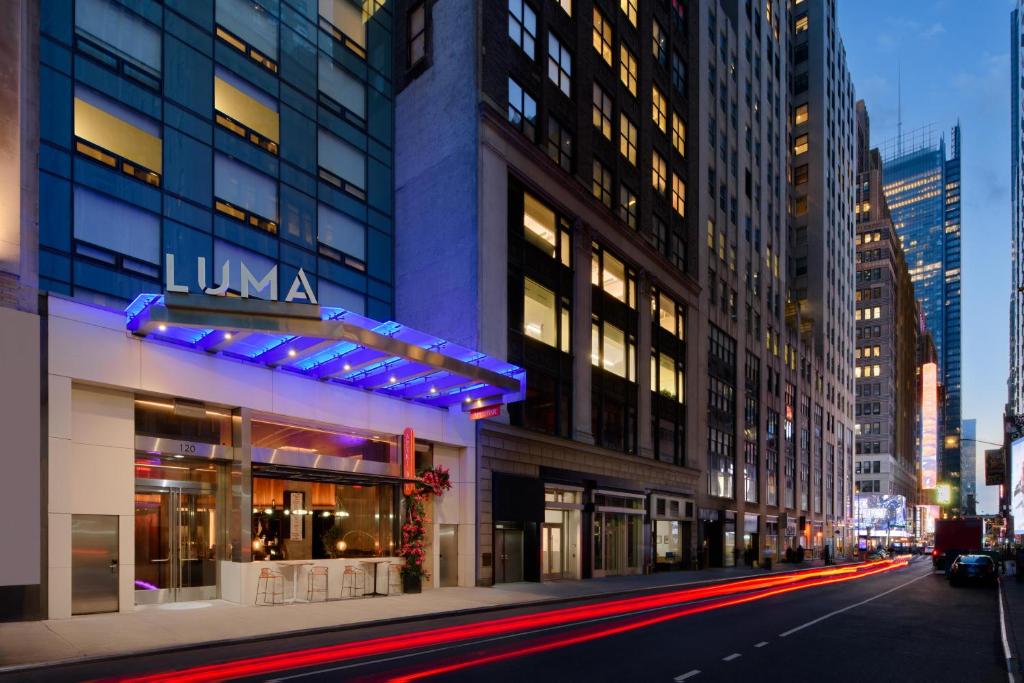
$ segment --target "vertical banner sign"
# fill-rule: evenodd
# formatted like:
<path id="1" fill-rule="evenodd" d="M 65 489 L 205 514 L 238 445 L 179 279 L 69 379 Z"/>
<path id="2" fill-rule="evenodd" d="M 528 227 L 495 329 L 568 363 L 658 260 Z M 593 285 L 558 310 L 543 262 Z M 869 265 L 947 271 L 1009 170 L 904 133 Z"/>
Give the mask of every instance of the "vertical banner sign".
<path id="1" fill-rule="evenodd" d="M 933 363 L 925 363 L 922 367 L 921 438 L 921 489 L 935 489 L 937 481 L 937 458 L 938 436 L 937 405 L 937 365 Z"/>
<path id="2" fill-rule="evenodd" d="M 415 479 L 415 434 L 413 428 L 406 428 L 403 433 L 402 448 L 402 475 L 405 480 Z M 412 495 L 416 489 L 416 485 L 412 483 L 406 483 L 404 486 L 404 495 Z"/>
<path id="3" fill-rule="evenodd" d="M 987 486 L 1003 485 L 1005 482 L 1005 462 L 1002 448 L 990 449 L 985 451 L 985 477 Z"/>
<path id="4" fill-rule="evenodd" d="M 289 540 L 297 541 L 303 539 L 304 533 L 304 520 L 305 516 L 304 501 L 304 492 L 288 492 L 289 499 L 288 504 L 291 511 L 290 517 L 289 536 Z"/>

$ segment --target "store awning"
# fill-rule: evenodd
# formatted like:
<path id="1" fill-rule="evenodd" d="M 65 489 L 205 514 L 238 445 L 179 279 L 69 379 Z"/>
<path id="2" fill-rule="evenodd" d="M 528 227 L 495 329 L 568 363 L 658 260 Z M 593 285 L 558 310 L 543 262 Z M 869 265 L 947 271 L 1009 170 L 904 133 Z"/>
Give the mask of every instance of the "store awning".
<path id="1" fill-rule="evenodd" d="M 461 404 L 465 411 L 522 400 L 525 390 L 525 369 L 394 322 L 379 322 L 340 308 L 245 298 L 179 294 L 142 294 L 126 308 L 128 331 L 138 336 L 180 345 L 198 351 L 263 365 L 321 380 L 334 382 L 439 407 Z"/>

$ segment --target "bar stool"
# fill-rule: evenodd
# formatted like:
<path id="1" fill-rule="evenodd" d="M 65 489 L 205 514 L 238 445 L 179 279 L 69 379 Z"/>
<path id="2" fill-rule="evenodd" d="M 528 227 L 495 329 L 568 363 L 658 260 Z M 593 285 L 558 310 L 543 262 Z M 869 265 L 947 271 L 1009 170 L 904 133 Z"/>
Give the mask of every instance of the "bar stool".
<path id="1" fill-rule="evenodd" d="M 342 574 L 342 580 L 341 595 L 344 599 L 346 590 L 350 591 L 348 597 L 356 597 L 357 583 L 358 585 L 358 595 L 363 595 L 365 592 L 366 574 L 363 570 L 350 565 L 346 565 Z"/>
<path id="2" fill-rule="evenodd" d="M 390 563 L 388 566 L 388 593 L 392 593 L 392 588 L 394 587 L 396 593 L 401 593 L 402 584 L 401 571 L 402 565 L 398 563 Z"/>
<path id="3" fill-rule="evenodd" d="M 257 588 L 254 604 L 272 605 L 283 604 L 284 600 L 284 581 L 282 573 L 268 568 L 262 568 L 258 577 Z M 268 594 L 271 598 L 268 604 Z M 263 599 L 261 604 L 260 600 L 261 595 Z"/>
<path id="4" fill-rule="evenodd" d="M 329 575 L 327 566 L 313 566 L 309 571 L 307 581 L 307 602 L 312 602 L 315 594 L 323 594 L 323 601 L 327 601 L 329 593 Z M 318 587 L 318 583 L 323 585 Z"/>

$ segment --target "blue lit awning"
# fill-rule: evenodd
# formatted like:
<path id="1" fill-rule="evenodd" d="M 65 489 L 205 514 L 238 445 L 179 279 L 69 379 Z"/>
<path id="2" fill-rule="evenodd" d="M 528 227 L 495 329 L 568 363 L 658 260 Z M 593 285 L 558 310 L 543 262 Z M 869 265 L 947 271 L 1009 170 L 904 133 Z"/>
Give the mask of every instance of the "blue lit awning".
<path id="1" fill-rule="evenodd" d="M 340 308 L 229 297 L 176 294 L 142 294 L 126 308 L 127 329 L 137 336 L 157 339 L 199 351 L 263 365 L 325 381 L 330 381 L 440 407 L 461 404 L 465 410 L 519 401 L 525 393 L 525 369 L 394 322 L 379 322 Z"/>

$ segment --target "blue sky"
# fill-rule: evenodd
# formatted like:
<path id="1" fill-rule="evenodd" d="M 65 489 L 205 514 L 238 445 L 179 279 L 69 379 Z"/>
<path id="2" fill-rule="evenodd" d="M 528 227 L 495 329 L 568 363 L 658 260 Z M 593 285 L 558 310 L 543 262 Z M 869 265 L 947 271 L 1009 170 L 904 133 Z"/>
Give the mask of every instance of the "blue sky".
<path id="1" fill-rule="evenodd" d="M 978 440 L 1002 443 L 1001 412 L 1006 399 L 1010 265 L 1009 16 L 1014 4 L 1009 0 L 985 0 L 981 2 L 905 0 L 838 0 L 838 26 L 844 40 L 857 97 L 865 100 L 870 118 L 873 146 L 896 135 L 898 118 L 897 73 L 902 73 L 902 119 L 904 132 L 931 124 L 949 140 L 949 131 L 959 118 L 962 129 L 962 251 L 963 417 L 978 419 Z M 981 468 L 985 444 L 978 444 L 979 511 L 996 512 L 995 491 L 986 489 Z"/>

